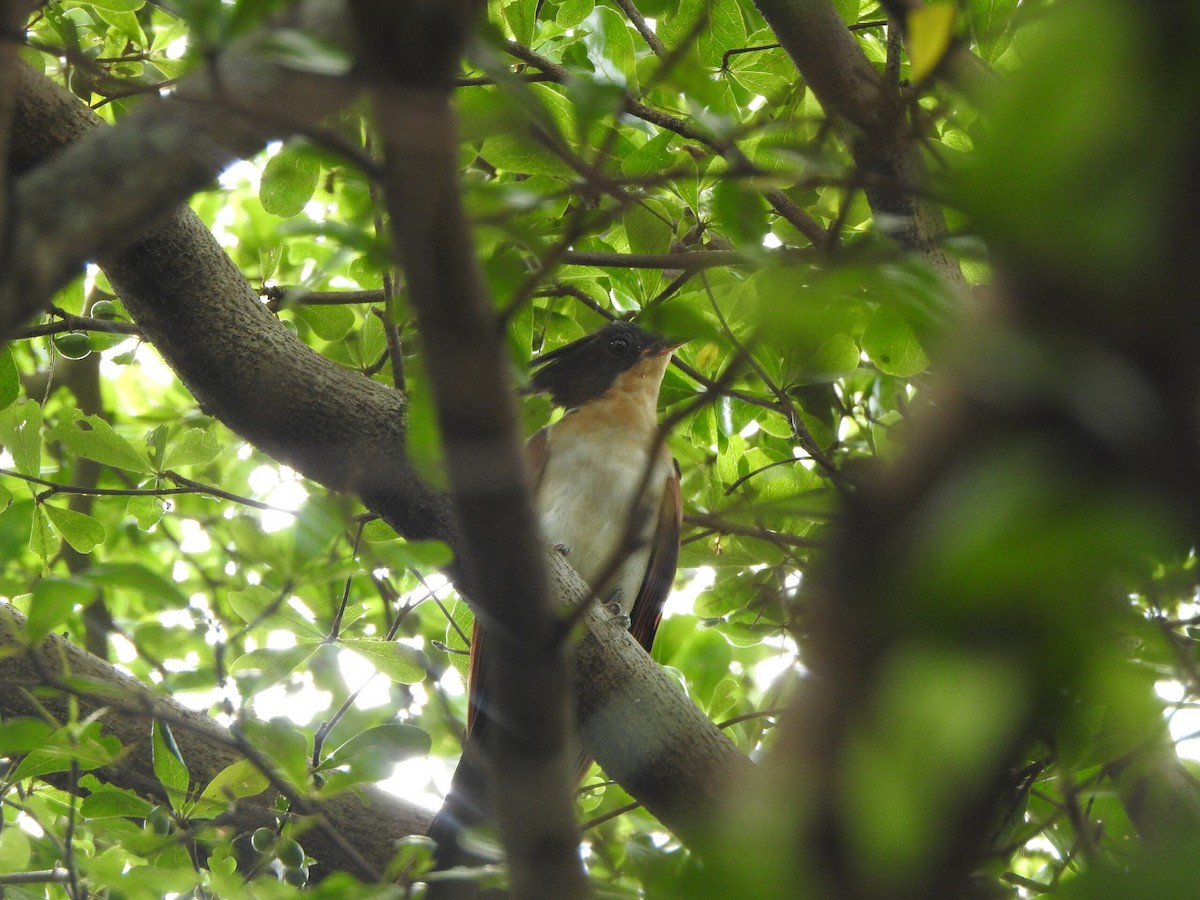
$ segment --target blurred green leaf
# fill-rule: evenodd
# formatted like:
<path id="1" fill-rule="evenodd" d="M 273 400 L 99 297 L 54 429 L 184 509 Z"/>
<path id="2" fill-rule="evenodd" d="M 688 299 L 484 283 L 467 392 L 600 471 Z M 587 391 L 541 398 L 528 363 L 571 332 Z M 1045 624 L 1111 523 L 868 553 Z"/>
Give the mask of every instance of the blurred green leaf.
<path id="1" fill-rule="evenodd" d="M 889 306 L 880 306 L 873 314 L 862 337 L 863 350 L 877 367 L 887 374 L 899 377 L 910 377 L 923 371 L 929 366 L 929 361 L 916 337 L 899 312 Z"/>
<path id="2" fill-rule="evenodd" d="M 230 802 L 259 795 L 270 786 L 269 779 L 249 759 L 242 759 L 230 764 L 215 775 L 201 793 L 200 800 L 209 802 L 224 810 Z M 204 809 L 203 802 L 200 809 Z"/>
<path id="3" fill-rule="evenodd" d="M 131 791 L 111 788 L 93 791 L 80 802 L 79 811 L 82 816 L 89 819 L 122 817 L 135 818 L 145 818 L 151 811 L 153 805 Z"/>
<path id="4" fill-rule="evenodd" d="M 191 780 L 185 763 L 180 753 L 170 728 L 167 724 L 156 718 L 152 724 L 152 748 L 153 768 L 155 775 L 166 790 L 172 807 L 179 810 L 183 802 Z"/>
<path id="5" fill-rule="evenodd" d="M 312 198 L 319 180 L 321 164 L 314 154 L 306 148 L 288 145 L 284 147 L 267 162 L 260 181 L 259 197 L 263 207 L 267 212 L 282 218 L 288 218 L 298 215 Z"/>
<path id="6" fill-rule="evenodd" d="M 911 10 L 907 16 L 907 39 L 910 62 L 910 77 L 914 83 L 921 83 L 937 68 L 950 45 L 958 9 L 956 3 L 936 2 Z"/>
<path id="7" fill-rule="evenodd" d="M 231 673 L 259 672 L 261 684 L 273 684 L 281 681 L 311 658 L 322 644 L 311 642 L 304 642 L 288 649 L 261 648 L 250 651 L 237 658 L 231 666 Z"/>
<path id="8" fill-rule="evenodd" d="M 0 408 L 7 407 L 16 401 L 20 392 L 20 385 L 18 369 L 12 355 L 11 347 L 5 347 L 0 353 Z"/>
<path id="9" fill-rule="evenodd" d="M 51 576 L 39 580 L 33 587 L 27 623 L 27 633 L 31 646 L 36 646 L 52 631 L 70 618 L 76 606 L 85 607 L 97 597 L 96 590 L 78 579 Z"/>
<path id="10" fill-rule="evenodd" d="M 205 465 L 214 460 L 223 448 L 213 429 L 190 428 L 167 446 L 162 464 L 163 468 L 173 468 Z"/>
<path id="11" fill-rule="evenodd" d="M 324 637 L 325 631 L 315 622 L 311 621 L 289 603 L 287 599 L 261 586 L 251 586 L 242 591 L 231 592 L 228 596 L 228 601 L 232 610 L 246 623 L 261 625 L 267 624 L 286 625 L 291 627 L 301 634 L 316 638 Z"/>
<path id="12" fill-rule="evenodd" d="M 348 769 L 350 778 L 357 783 L 380 780 L 390 776 L 396 764 L 404 760 L 427 755 L 431 746 L 430 737 L 426 732 L 413 726 L 392 722 L 373 727 L 354 736 L 334 750 L 322 763 L 322 770 L 332 770 L 344 767 Z"/>
<path id="13" fill-rule="evenodd" d="M 0 441 L 13 458 L 17 471 L 24 475 L 37 477 L 40 473 L 41 466 L 42 418 L 42 407 L 30 399 L 0 409 Z"/>
<path id="14" fill-rule="evenodd" d="M 29 717 L 14 717 L 6 717 L 0 730 L 0 755 L 10 757 L 33 751 L 43 746 L 49 739 L 53 730 L 47 722 Z"/>
<path id="15" fill-rule="evenodd" d="M 100 724 L 94 722 L 81 730 L 69 725 L 57 729 L 41 747 L 25 756 L 16 767 L 11 776 L 16 781 L 47 774 L 70 771 L 74 766 L 83 771 L 89 771 L 109 765 L 118 759 L 122 749 L 119 740 L 102 734 Z"/>
<path id="16" fill-rule="evenodd" d="M 340 645 L 360 656 L 369 662 L 380 672 L 392 680 L 404 684 L 418 683 L 425 679 L 429 666 L 428 658 L 420 651 L 399 642 L 368 639 L 347 639 L 337 641 Z"/>

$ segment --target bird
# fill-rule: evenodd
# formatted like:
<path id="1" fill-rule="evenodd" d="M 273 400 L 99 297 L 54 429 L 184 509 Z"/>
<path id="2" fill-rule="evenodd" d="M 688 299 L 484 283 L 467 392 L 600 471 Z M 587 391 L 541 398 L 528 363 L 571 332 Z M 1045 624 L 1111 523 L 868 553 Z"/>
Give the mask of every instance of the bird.
<path id="1" fill-rule="evenodd" d="M 528 392 L 548 394 L 553 404 L 565 411 L 560 419 L 536 432 L 525 445 L 530 483 L 543 534 L 568 560 L 595 595 L 646 651 L 650 653 L 678 564 L 682 518 L 679 467 L 658 434 L 657 409 L 661 384 L 673 353 L 681 345 L 626 321 L 614 321 L 577 340 L 534 359 Z M 478 743 L 488 723 L 488 705 L 479 671 L 487 654 L 477 624 L 472 637 L 468 687 L 467 727 L 463 753 L 444 803 L 427 832 L 436 842 L 434 870 L 493 862 L 498 854 L 471 842 L 466 831 L 489 820 L 485 777 Z M 453 881 L 431 883 L 430 897 L 457 896 Z M 581 779 L 591 760 L 582 757 L 578 771 Z"/>

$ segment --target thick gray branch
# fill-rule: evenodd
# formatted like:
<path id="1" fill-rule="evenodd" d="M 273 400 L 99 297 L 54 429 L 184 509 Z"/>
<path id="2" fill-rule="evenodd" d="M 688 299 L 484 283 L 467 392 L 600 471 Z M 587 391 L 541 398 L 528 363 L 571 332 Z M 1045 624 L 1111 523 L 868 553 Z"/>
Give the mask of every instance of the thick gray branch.
<path id="1" fill-rule="evenodd" d="M 148 235 L 123 251 L 101 259 L 101 265 L 143 331 L 208 412 L 255 445 L 313 479 L 335 489 L 359 494 L 405 534 L 457 542 L 456 529 L 443 496 L 425 485 L 407 468 L 404 450 L 406 405 L 404 395 L 335 365 L 300 342 L 261 304 L 252 288 L 196 215 L 186 208 L 177 208 Z M 13 163 L 41 181 L 76 165 L 86 168 L 93 148 L 106 159 L 140 123 L 131 116 L 119 128 L 109 129 L 76 99 L 44 77 L 22 67 L 14 120 Z M 156 160 L 133 156 L 126 164 L 134 170 L 154 169 Z M 106 202 L 114 198 L 87 198 L 78 202 Z M 62 153 L 55 152 L 70 142 L 78 142 Z M 68 228 L 71 216 L 59 211 Z"/>
<path id="2" fill-rule="evenodd" d="M 269 137 L 287 134 L 316 121 L 354 98 L 353 84 L 347 79 L 319 77 L 285 66 L 270 53 L 270 29 L 235 42 L 212 63 L 188 77 L 170 99 L 149 98 L 116 129 L 103 133 L 85 147 L 71 147 L 51 164 L 28 171 L 12 187 L 4 268 L 0 272 L 0 339 L 11 337 L 17 327 L 44 306 L 53 293 L 78 274 L 85 262 L 114 255 L 171 214 L 180 202 L 213 181 L 219 172 L 236 159 L 257 151 Z M 321 0 L 292 6 L 279 25 L 315 29 L 324 36 L 338 37 L 338 5 Z M 24 95 L 36 74 L 21 64 L 16 90 Z M 59 133 L 43 134 L 44 142 L 62 144 Z M 17 157 L 12 162 L 18 172 L 25 168 Z"/>

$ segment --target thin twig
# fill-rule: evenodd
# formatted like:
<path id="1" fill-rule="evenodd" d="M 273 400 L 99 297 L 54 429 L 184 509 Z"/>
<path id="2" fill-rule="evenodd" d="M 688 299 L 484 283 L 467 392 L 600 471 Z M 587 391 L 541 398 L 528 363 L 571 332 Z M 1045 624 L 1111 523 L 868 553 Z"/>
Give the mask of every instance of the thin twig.
<path id="1" fill-rule="evenodd" d="M 66 883 L 72 879 L 71 871 L 61 867 L 56 867 L 52 869 L 0 874 L 0 885 L 62 884 Z"/>
<path id="2" fill-rule="evenodd" d="M 664 57 L 667 52 L 661 40 L 651 28 L 632 0 L 616 0 L 617 5 L 622 9 L 643 38 L 650 49 L 658 57 Z"/>
<path id="3" fill-rule="evenodd" d="M 758 539 L 780 546 L 800 548 L 814 548 L 824 546 L 824 542 L 800 536 L 737 523 L 709 514 L 688 514 L 683 517 L 686 524 L 692 525 L 709 529 L 713 532 L 736 535 Z"/>
<path id="4" fill-rule="evenodd" d="M 734 171 L 756 171 L 755 167 L 731 140 L 717 138 L 698 129 L 693 123 L 653 108 L 628 97 L 624 108 L 628 114 L 706 146 L 726 159 Z M 825 233 L 819 224 L 781 192 L 773 190 L 763 194 L 774 209 L 819 249 L 826 245 Z M 569 71 L 564 67 L 542 56 L 513 40 L 504 44 L 505 50 L 513 56 L 553 77 L 557 82 L 569 79 Z"/>

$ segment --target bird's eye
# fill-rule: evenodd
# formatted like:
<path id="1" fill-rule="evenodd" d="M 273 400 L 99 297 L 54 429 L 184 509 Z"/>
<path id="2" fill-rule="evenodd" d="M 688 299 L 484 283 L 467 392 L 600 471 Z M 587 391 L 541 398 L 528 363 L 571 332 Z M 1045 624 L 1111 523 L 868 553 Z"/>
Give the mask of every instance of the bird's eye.
<path id="1" fill-rule="evenodd" d="M 610 340 L 608 344 L 608 350 L 614 356 L 619 358 L 627 355 L 630 349 L 630 345 L 627 339 L 618 337 Z"/>

